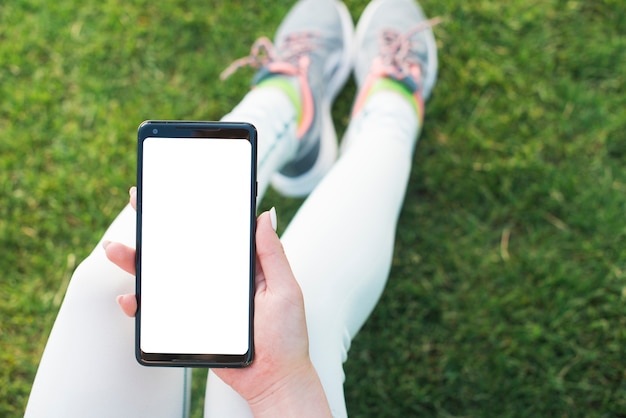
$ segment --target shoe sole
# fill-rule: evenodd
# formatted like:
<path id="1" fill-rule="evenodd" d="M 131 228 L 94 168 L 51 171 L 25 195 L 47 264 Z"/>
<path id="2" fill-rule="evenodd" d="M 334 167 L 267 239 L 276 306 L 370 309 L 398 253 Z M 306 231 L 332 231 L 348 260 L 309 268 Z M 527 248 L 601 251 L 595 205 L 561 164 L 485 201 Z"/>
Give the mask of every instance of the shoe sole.
<path id="1" fill-rule="evenodd" d="M 351 72 L 353 61 L 354 27 L 351 16 L 345 4 L 336 1 L 336 5 L 341 21 L 344 43 L 344 48 L 338 63 L 329 62 L 326 70 L 334 73 L 330 80 L 321 104 L 321 131 L 319 155 L 314 164 L 307 172 L 295 177 L 286 176 L 278 172 L 273 175 L 271 181 L 273 188 L 283 195 L 290 197 L 305 197 L 312 191 L 334 164 L 338 154 L 337 137 L 331 114 L 332 103 L 346 82 Z"/>
<path id="2" fill-rule="evenodd" d="M 428 54 L 427 77 L 424 81 L 423 94 L 424 102 L 428 99 L 436 82 L 438 69 L 437 47 L 432 28 L 426 28 L 424 32 Z M 370 22 L 376 14 L 379 8 L 387 0 L 373 0 L 368 5 L 363 12 L 356 28 L 355 39 L 355 45 L 360 45 L 364 37 Z M 418 3 L 413 2 L 423 17 L 427 19 L 426 15 Z"/>

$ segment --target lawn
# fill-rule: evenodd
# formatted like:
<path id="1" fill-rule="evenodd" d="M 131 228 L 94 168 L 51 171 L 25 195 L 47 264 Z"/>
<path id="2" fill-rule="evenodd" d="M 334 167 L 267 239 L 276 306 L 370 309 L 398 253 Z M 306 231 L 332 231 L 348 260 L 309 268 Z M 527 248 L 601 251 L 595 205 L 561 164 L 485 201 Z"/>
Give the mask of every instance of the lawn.
<path id="1" fill-rule="evenodd" d="M 474 417 L 626 417 L 626 223 L 626 10 L 621 0 L 522 0 L 500 1 L 423 0 L 427 14 L 444 18 L 436 30 L 440 63 L 439 80 L 427 108 L 426 120 L 399 224 L 394 262 L 386 291 L 368 323 L 354 341 L 346 367 L 346 398 L 351 415 L 357 417 L 459 416 Z M 245 54 L 256 37 L 272 34 L 292 2 L 284 1 L 82 0 L 13 0 L 0 6 L 0 417 L 17 417 L 23 413 L 37 365 L 73 270 L 92 248 L 127 200 L 126 190 L 134 183 L 136 126 L 144 119 L 218 119 L 232 108 L 248 89 L 251 71 L 242 71 L 224 83 L 217 76 L 231 61 Z M 302 201 L 283 198 L 270 190 L 261 208 L 278 207 L 282 230 Z M 344 131 L 356 87 L 352 80 L 334 105 L 337 126 Z M 202 378 L 195 378 L 194 416 L 201 417 Z M 356 21 L 367 2 L 346 1 Z"/>

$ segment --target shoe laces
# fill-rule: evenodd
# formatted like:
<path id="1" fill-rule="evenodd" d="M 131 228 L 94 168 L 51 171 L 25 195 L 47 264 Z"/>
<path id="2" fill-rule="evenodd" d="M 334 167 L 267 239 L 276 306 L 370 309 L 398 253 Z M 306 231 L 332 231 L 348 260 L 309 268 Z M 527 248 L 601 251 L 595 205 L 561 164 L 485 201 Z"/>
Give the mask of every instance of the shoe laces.
<path id="1" fill-rule="evenodd" d="M 297 74 L 299 70 L 304 67 L 308 67 L 308 54 L 315 49 L 317 34 L 306 32 L 290 34 L 283 39 L 279 52 L 271 40 L 266 37 L 262 37 L 256 40 L 252 46 L 249 55 L 238 59 L 232 62 L 220 75 L 220 79 L 224 80 L 229 77 L 240 68 L 249 66 L 255 69 L 259 69 L 266 66 L 270 71 L 289 74 Z"/>
<path id="2" fill-rule="evenodd" d="M 412 51 L 417 50 L 421 40 L 415 38 L 414 35 L 422 31 L 441 23 L 441 18 L 433 18 L 419 23 L 415 27 L 404 33 L 394 29 L 383 29 L 379 35 L 379 55 L 374 64 L 373 71 L 377 76 L 389 76 L 399 80 L 406 80 L 408 77 L 418 84 L 420 82 L 424 71 L 423 62 L 417 54 Z"/>

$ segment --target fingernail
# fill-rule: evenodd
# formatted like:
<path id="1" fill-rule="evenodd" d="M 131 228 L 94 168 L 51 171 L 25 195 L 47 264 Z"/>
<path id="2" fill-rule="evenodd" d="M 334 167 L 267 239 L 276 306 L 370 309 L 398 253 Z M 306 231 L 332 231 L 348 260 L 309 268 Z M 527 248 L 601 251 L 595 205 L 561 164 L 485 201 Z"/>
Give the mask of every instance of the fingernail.
<path id="1" fill-rule="evenodd" d="M 273 207 L 269 210 L 270 222 L 271 220 L 271 225 L 274 231 L 278 230 L 277 229 L 277 217 L 275 207 Z"/>
<path id="2" fill-rule="evenodd" d="M 129 297 L 135 297 L 133 296 L 128 294 L 125 294 L 117 296 L 116 301 L 119 304 L 117 305 L 123 306 L 123 303 L 126 302 Z"/>
<path id="3" fill-rule="evenodd" d="M 102 246 L 105 250 L 111 243 L 111 241 L 107 240 L 106 240 L 102 242 Z"/>
<path id="4" fill-rule="evenodd" d="M 136 195 L 137 189 L 135 186 L 132 186 L 129 190 L 129 196 L 131 196 L 132 197 L 135 193 Z"/>

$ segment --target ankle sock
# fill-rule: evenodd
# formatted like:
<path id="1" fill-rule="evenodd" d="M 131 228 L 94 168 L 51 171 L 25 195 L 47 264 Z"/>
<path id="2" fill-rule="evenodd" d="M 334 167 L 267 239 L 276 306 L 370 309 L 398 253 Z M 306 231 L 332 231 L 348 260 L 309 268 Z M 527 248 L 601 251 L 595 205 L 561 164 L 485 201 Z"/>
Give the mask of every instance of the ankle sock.
<path id="1" fill-rule="evenodd" d="M 380 78 L 373 83 L 369 93 L 368 98 L 380 91 L 392 91 L 397 93 L 403 97 L 410 102 L 421 119 L 419 108 L 415 96 L 409 91 L 405 85 L 398 81 L 388 78 L 382 77 L 384 78 Z"/>
<path id="2" fill-rule="evenodd" d="M 257 88 L 266 87 L 271 87 L 279 89 L 285 93 L 293 105 L 297 116 L 298 126 L 300 125 L 302 118 L 302 107 L 300 89 L 296 78 L 292 77 L 278 76 L 272 76 L 260 81 L 256 86 Z"/>

